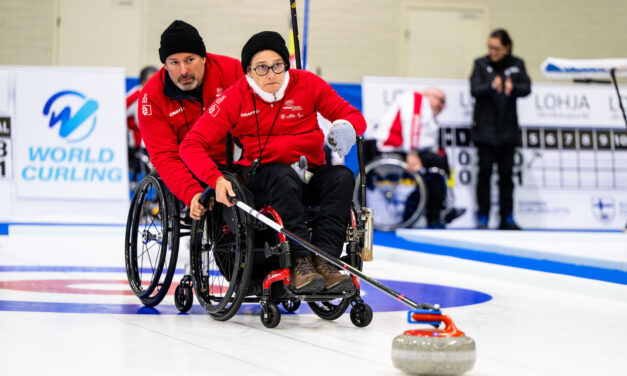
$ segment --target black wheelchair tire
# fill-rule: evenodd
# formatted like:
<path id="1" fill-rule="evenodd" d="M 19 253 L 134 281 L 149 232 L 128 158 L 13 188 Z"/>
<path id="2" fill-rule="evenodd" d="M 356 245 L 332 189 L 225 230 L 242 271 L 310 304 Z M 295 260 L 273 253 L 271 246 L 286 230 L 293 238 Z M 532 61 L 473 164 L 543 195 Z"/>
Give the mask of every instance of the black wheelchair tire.
<path id="1" fill-rule="evenodd" d="M 252 270 L 253 262 L 252 234 L 240 219 L 241 212 L 235 207 L 229 208 L 221 204 L 216 203 L 211 210 L 206 211 L 200 220 L 192 222 L 190 250 L 190 262 L 194 290 L 198 300 L 201 305 L 214 320 L 225 321 L 231 318 L 237 311 L 243 302 Z M 215 286 L 212 281 L 211 273 L 216 274 L 228 273 L 228 279 L 224 274 L 224 285 Z M 222 210 L 230 212 L 228 216 L 232 222 L 227 224 L 223 218 Z M 205 258 L 210 260 L 212 256 L 215 264 L 211 271 L 211 261 L 203 261 L 203 252 L 205 252 Z M 222 296 L 213 295 L 213 289 L 219 289 Z M 228 251 L 216 252 L 221 247 L 228 247 Z M 229 260 L 223 261 L 226 256 Z"/>
<path id="2" fill-rule="evenodd" d="M 268 303 L 263 304 L 261 308 L 260 315 L 260 319 L 263 325 L 268 328 L 272 328 L 277 327 L 279 323 L 281 318 L 281 314 L 276 304 L 270 302 L 266 302 Z"/>
<path id="3" fill-rule="evenodd" d="M 371 308 L 368 304 L 362 303 L 356 303 L 352 308 L 350 313 L 350 317 L 351 321 L 355 326 L 360 327 L 364 327 L 368 326 L 371 322 L 373 317 L 373 313 Z"/>
<path id="4" fill-rule="evenodd" d="M 308 302 L 310 309 L 320 318 L 326 320 L 335 320 L 344 314 L 350 303 L 350 298 L 344 298 L 338 303 L 334 303 L 334 301 L 318 302 Z"/>
<path id="5" fill-rule="evenodd" d="M 176 287 L 174 296 L 175 306 L 179 312 L 183 313 L 188 312 L 191 308 L 193 304 L 193 297 L 192 286 L 180 284 Z"/>
<path id="6" fill-rule="evenodd" d="M 178 254 L 180 229 L 178 219 L 177 202 L 154 171 L 139 182 L 136 188 L 130 205 L 125 233 L 125 263 L 128 281 L 133 292 L 145 306 L 153 307 L 159 304 L 167 294 L 175 271 Z M 142 278 L 145 267 L 144 262 L 145 255 L 152 273 L 150 281 L 147 286 L 142 285 Z M 148 244 L 153 241 L 158 243 L 156 256 L 154 261 L 149 257 L 152 246 Z M 149 201 L 156 201 L 158 209 L 156 214 L 152 214 L 148 205 Z M 148 196 L 152 193 L 156 195 L 156 200 Z M 149 223 L 140 223 L 150 217 Z M 138 255 L 138 246 L 142 247 Z M 141 239 L 137 238 L 141 233 Z"/>

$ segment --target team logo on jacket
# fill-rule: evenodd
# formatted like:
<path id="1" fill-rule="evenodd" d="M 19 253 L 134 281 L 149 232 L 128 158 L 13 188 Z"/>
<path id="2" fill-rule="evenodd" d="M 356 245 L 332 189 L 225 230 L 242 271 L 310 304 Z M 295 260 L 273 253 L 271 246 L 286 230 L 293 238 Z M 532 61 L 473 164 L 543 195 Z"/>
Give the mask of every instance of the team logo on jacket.
<path id="1" fill-rule="evenodd" d="M 151 106 L 149 105 L 142 105 L 142 113 L 144 116 L 148 116 L 152 115 Z"/>
<path id="2" fill-rule="evenodd" d="M 220 110 L 219 106 L 215 103 L 213 104 L 212 104 L 208 111 L 213 117 L 216 117 Z"/>
<path id="3" fill-rule="evenodd" d="M 181 106 L 180 108 L 170 113 L 169 116 L 172 117 L 178 114 L 179 113 L 183 112 L 183 108 Z"/>
<path id="4" fill-rule="evenodd" d="M 52 128 L 59 124 L 59 136 L 67 141 L 72 143 L 81 141 L 88 137 L 94 130 L 96 123 L 96 112 L 99 107 L 97 100 L 87 98 L 84 94 L 76 91 L 65 90 L 56 93 L 50 97 L 44 105 L 43 116 L 49 116 L 49 127 Z"/>
<path id="5" fill-rule="evenodd" d="M 286 101 L 283 107 L 284 110 L 299 111 L 303 110 L 301 106 L 296 106 L 293 99 L 290 99 Z"/>
<path id="6" fill-rule="evenodd" d="M 241 113 L 240 116 L 242 117 L 246 117 L 254 115 L 255 113 L 259 113 L 259 110 L 255 110 L 257 111 L 252 111 L 244 113 Z"/>

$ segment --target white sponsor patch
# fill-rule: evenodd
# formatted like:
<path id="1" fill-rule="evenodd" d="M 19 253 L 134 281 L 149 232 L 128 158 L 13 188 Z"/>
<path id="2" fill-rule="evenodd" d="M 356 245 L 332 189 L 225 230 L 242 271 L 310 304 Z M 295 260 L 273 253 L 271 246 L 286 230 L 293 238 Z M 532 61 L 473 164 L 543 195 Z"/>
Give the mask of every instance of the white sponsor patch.
<path id="1" fill-rule="evenodd" d="M 172 117 L 179 113 L 183 111 L 183 108 L 181 108 L 177 109 L 177 110 L 170 113 L 169 116 Z"/>
<path id="2" fill-rule="evenodd" d="M 245 113 L 241 113 L 240 116 L 243 117 L 247 117 L 259 112 L 259 110 L 255 110 L 257 111 L 253 111 Z"/>
<path id="3" fill-rule="evenodd" d="M 152 105 L 142 105 L 142 113 L 144 116 L 148 116 L 152 115 L 151 106 Z"/>

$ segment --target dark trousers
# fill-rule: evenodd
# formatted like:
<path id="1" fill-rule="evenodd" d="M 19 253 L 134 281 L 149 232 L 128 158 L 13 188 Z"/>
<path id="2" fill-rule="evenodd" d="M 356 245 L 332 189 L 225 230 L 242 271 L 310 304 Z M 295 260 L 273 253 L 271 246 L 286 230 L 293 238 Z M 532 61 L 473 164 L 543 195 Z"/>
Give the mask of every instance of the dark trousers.
<path id="1" fill-rule="evenodd" d="M 440 221 L 440 213 L 445 208 L 446 192 L 446 182 L 439 173 L 427 173 L 422 175 L 424 180 L 427 192 L 427 196 L 426 211 L 425 215 L 428 225 Z M 419 156 L 425 169 L 435 167 L 444 170 L 448 176 L 450 172 L 447 158 L 431 151 L 420 151 Z M 419 200 L 420 192 L 417 188 L 409 196 L 406 203 L 403 219 L 406 220 L 416 211 Z"/>
<path id="2" fill-rule="evenodd" d="M 477 200 L 479 208 L 479 212 L 489 217 L 491 204 L 491 180 L 493 165 L 497 163 L 499 190 L 500 212 L 501 220 L 505 220 L 513 212 L 513 192 L 514 186 L 512 178 L 512 173 L 514 162 L 515 145 L 507 145 L 497 146 L 482 144 L 478 144 L 477 146 L 479 161 L 479 169 L 477 187 Z"/>
<path id="3" fill-rule="evenodd" d="M 426 188 L 427 188 L 428 200 L 426 204 L 426 218 L 428 222 L 440 221 L 440 214 L 442 209 L 444 209 L 444 204 L 446 197 L 446 183 L 440 174 L 431 173 L 427 173 L 424 177 Z M 444 170 L 448 176 L 450 175 L 450 171 L 447 158 L 431 151 L 423 151 L 418 153 L 425 169 L 428 169 L 434 167 Z"/>
<path id="4" fill-rule="evenodd" d="M 259 208 L 268 204 L 278 212 L 283 222 L 284 227 L 305 239 L 309 239 L 309 232 L 305 222 L 306 210 L 308 206 L 319 206 L 316 224 L 313 228 L 311 242 L 331 255 L 339 257 L 344 243 L 349 216 L 354 186 L 354 177 L 351 170 L 343 166 L 322 165 L 311 169 L 313 176 L 308 184 L 303 183 L 295 172 L 290 166 L 281 164 L 267 164 L 259 167 L 254 175 L 250 176 L 245 168 L 239 171 L 249 189 L 255 197 L 255 206 Z M 291 250 L 294 257 L 305 256 L 312 253 L 299 245 L 290 241 Z"/>

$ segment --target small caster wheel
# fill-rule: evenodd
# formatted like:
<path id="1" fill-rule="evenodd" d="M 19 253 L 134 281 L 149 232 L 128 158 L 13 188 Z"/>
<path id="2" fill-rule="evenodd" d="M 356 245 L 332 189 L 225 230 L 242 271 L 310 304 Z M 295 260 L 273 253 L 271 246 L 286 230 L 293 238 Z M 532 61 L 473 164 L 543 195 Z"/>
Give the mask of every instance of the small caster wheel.
<path id="1" fill-rule="evenodd" d="M 192 287 L 188 285 L 181 283 L 176 287 L 174 297 L 175 305 L 178 310 L 179 311 L 184 313 L 190 310 L 191 306 L 192 308 L 193 300 Z"/>
<path id="2" fill-rule="evenodd" d="M 269 302 L 265 303 L 262 303 L 261 311 L 260 314 L 260 318 L 264 326 L 268 328 L 272 328 L 276 327 L 279 323 L 281 318 L 281 315 L 276 304 Z"/>
<path id="3" fill-rule="evenodd" d="M 368 326 L 371 322 L 373 317 L 373 313 L 371 308 L 368 304 L 360 303 L 353 306 L 350 312 L 350 317 L 351 321 L 355 326 L 360 327 L 364 327 Z"/>
<path id="4" fill-rule="evenodd" d="M 291 313 L 296 311 L 300 306 L 301 305 L 301 301 L 296 299 L 292 300 L 283 301 L 282 304 L 283 307 L 286 311 Z"/>

